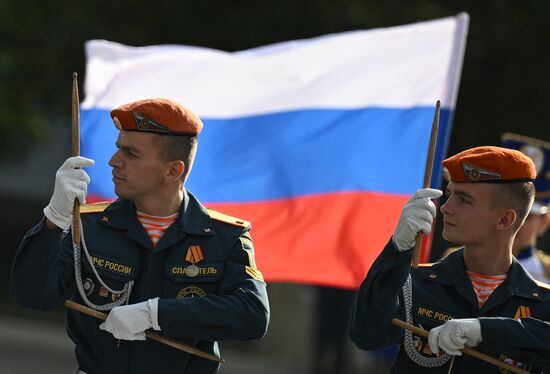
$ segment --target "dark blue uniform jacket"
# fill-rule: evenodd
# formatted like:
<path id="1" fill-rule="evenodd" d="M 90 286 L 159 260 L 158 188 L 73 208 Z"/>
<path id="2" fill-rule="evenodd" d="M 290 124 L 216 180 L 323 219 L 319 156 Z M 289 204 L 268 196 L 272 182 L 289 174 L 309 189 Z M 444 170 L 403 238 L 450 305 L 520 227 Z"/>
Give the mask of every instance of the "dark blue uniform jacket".
<path id="1" fill-rule="evenodd" d="M 515 259 L 504 282 L 494 291 L 483 307 L 479 308 L 476 295 L 465 271 L 462 248 L 432 265 L 414 269 L 410 267 L 412 251 L 399 252 L 390 240 L 371 268 L 361 286 L 352 315 L 350 334 L 353 341 L 362 349 L 373 350 L 403 342 L 403 330 L 392 325 L 391 320 L 395 317 L 405 321 L 401 289 L 410 271 L 412 279 L 412 313 L 414 324 L 428 331 L 452 318 L 480 318 L 483 341 L 476 349 L 493 357 L 534 372 L 541 372 L 542 368 L 550 365 L 550 290 L 548 286 L 534 280 Z M 412 361 L 401 346 L 392 367 L 391 373 L 448 373 L 451 362 L 439 368 L 430 369 L 419 366 Z M 466 355 L 454 358 L 452 373 L 502 373 L 497 367 Z M 416 350 L 426 357 L 433 357 L 426 339 L 414 336 Z"/>
<path id="2" fill-rule="evenodd" d="M 111 289 L 119 290 L 130 278 L 135 281 L 129 304 L 136 303 L 159 296 L 158 313 L 162 335 L 179 340 L 211 353 L 218 353 L 217 340 L 242 340 L 262 337 L 266 333 L 269 317 L 269 308 L 265 282 L 254 262 L 252 242 L 248 233 L 249 223 L 205 209 L 192 194 L 187 191 L 180 215 L 165 233 L 155 248 L 136 216 L 133 202 L 121 198 L 103 210 L 82 214 L 82 219 L 86 243 L 99 274 Z M 66 316 L 68 334 L 76 345 L 76 354 L 80 369 L 90 374 L 103 373 L 216 373 L 219 364 L 180 351 L 153 341 L 118 341 L 109 333 L 98 328 L 101 321 L 68 309 Z M 61 230 L 48 230 L 43 220 L 26 234 L 15 256 L 11 277 L 11 295 L 24 307 L 40 310 L 50 310 L 62 303 L 67 289 L 75 283 L 71 234 L 64 236 Z M 103 289 L 92 273 L 87 261 L 82 259 L 82 278 L 87 284 L 88 299 L 99 305 L 112 302 L 115 296 Z M 189 265 L 186 256 L 191 247 L 199 249 L 204 258 L 195 265 L 199 267 L 199 274 L 193 277 L 188 276 L 183 269 Z M 79 303 L 84 303 L 76 291 L 72 299 Z"/>

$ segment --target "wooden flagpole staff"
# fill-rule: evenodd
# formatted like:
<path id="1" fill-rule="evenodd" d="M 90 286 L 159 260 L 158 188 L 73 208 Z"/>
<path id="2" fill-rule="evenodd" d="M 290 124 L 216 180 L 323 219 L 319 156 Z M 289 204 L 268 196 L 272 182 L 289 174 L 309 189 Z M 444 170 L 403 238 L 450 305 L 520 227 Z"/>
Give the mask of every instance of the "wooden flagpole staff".
<path id="1" fill-rule="evenodd" d="M 438 129 L 439 128 L 440 106 L 440 100 L 437 99 L 436 106 L 431 132 L 428 155 L 426 165 L 425 171 L 423 188 L 429 188 L 431 183 L 431 176 L 433 168 L 433 164 L 436 146 Z M 416 236 L 415 244 L 413 252 L 412 267 L 417 269 L 419 262 L 422 239 L 422 230 Z"/>
<path id="2" fill-rule="evenodd" d="M 72 156 L 80 156 L 80 120 L 79 105 L 78 82 L 78 74 L 73 71 L 72 78 Z M 72 226 L 73 234 L 73 241 L 78 244 L 80 244 L 80 203 L 78 199 L 75 198 L 73 210 L 73 222 Z"/>

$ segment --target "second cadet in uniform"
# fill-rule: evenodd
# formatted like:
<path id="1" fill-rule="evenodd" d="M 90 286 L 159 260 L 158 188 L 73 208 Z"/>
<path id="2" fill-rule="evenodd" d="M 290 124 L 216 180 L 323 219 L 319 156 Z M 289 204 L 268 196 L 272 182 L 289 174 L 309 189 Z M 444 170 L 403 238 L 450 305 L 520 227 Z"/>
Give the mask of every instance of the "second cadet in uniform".
<path id="1" fill-rule="evenodd" d="M 351 338 L 361 349 L 374 350 L 400 342 L 400 349 L 391 369 L 391 373 L 501 373 L 498 367 L 470 356 L 462 355 L 461 348 L 473 347 L 488 355 L 534 372 L 541 372 L 543 367 L 550 366 L 550 286 L 536 282 L 512 256 L 512 243 L 515 235 L 528 213 L 535 193 L 533 184 L 536 174 L 532 160 L 518 151 L 496 147 L 477 147 L 460 153 L 443 161 L 444 175 L 448 182 L 446 203 L 440 208 L 444 220 L 443 237 L 449 241 L 464 246 L 431 266 L 411 268 L 412 250 L 418 231 L 429 232 L 437 209 L 431 199 L 441 197 L 441 190 L 420 189 L 405 204 L 393 236 L 372 266 L 361 286 L 352 317 Z M 392 318 L 398 318 L 430 331 L 428 339 L 417 336 L 392 325 Z"/>

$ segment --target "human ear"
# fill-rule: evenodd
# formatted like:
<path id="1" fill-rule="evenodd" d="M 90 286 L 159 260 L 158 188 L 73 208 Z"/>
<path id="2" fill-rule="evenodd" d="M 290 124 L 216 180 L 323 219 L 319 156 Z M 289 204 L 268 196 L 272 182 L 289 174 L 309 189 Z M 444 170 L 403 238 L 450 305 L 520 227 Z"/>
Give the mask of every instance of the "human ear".
<path id="1" fill-rule="evenodd" d="M 167 177 L 171 178 L 172 179 L 177 179 L 181 178 L 181 177 L 185 171 L 185 164 L 182 160 L 178 160 L 172 162 L 168 171 Z"/>
<path id="2" fill-rule="evenodd" d="M 513 225 L 516 221 L 517 217 L 515 210 L 511 209 L 507 209 L 500 218 L 497 224 L 497 229 L 502 230 L 506 230 L 513 226 Z"/>

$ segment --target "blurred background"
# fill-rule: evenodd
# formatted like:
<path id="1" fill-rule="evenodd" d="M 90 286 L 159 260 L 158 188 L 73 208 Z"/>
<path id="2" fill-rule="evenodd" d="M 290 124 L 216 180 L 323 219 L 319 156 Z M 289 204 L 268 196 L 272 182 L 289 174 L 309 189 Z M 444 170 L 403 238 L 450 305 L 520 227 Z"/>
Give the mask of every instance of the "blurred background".
<path id="1" fill-rule="evenodd" d="M 398 0 L 376 1 L 363 0 L 193 1 L 102 1 L 78 2 L 63 0 L 24 1 L 0 0 L 0 224 L 3 244 L 0 254 L 0 373 L 71 373 L 75 366 L 72 343 L 65 336 L 63 309 L 48 313 L 26 311 L 15 304 L 8 295 L 9 275 L 12 258 L 24 233 L 39 220 L 52 192 L 55 172 L 70 153 L 71 72 L 78 71 L 81 85 L 85 75 L 84 41 L 92 39 L 105 39 L 129 45 L 183 44 L 235 51 L 288 40 L 313 37 L 336 32 L 398 25 L 454 15 L 464 11 L 470 15 L 470 26 L 449 150 L 449 154 L 478 145 L 499 145 L 502 132 L 512 132 L 550 141 L 548 82 L 550 78 L 550 35 L 547 24 L 550 2 L 530 0 L 521 2 L 483 1 L 412 1 Z M 348 339 L 347 318 L 354 295 L 353 291 L 292 284 L 269 284 L 272 318 L 269 333 L 261 342 L 222 343 L 222 355 L 227 361 L 220 373 L 387 373 L 389 352 L 370 353 L 357 350 Z M 436 231 L 431 259 L 436 261 L 448 245 Z M 539 245 L 548 248 L 548 238 L 543 238 Z"/>

